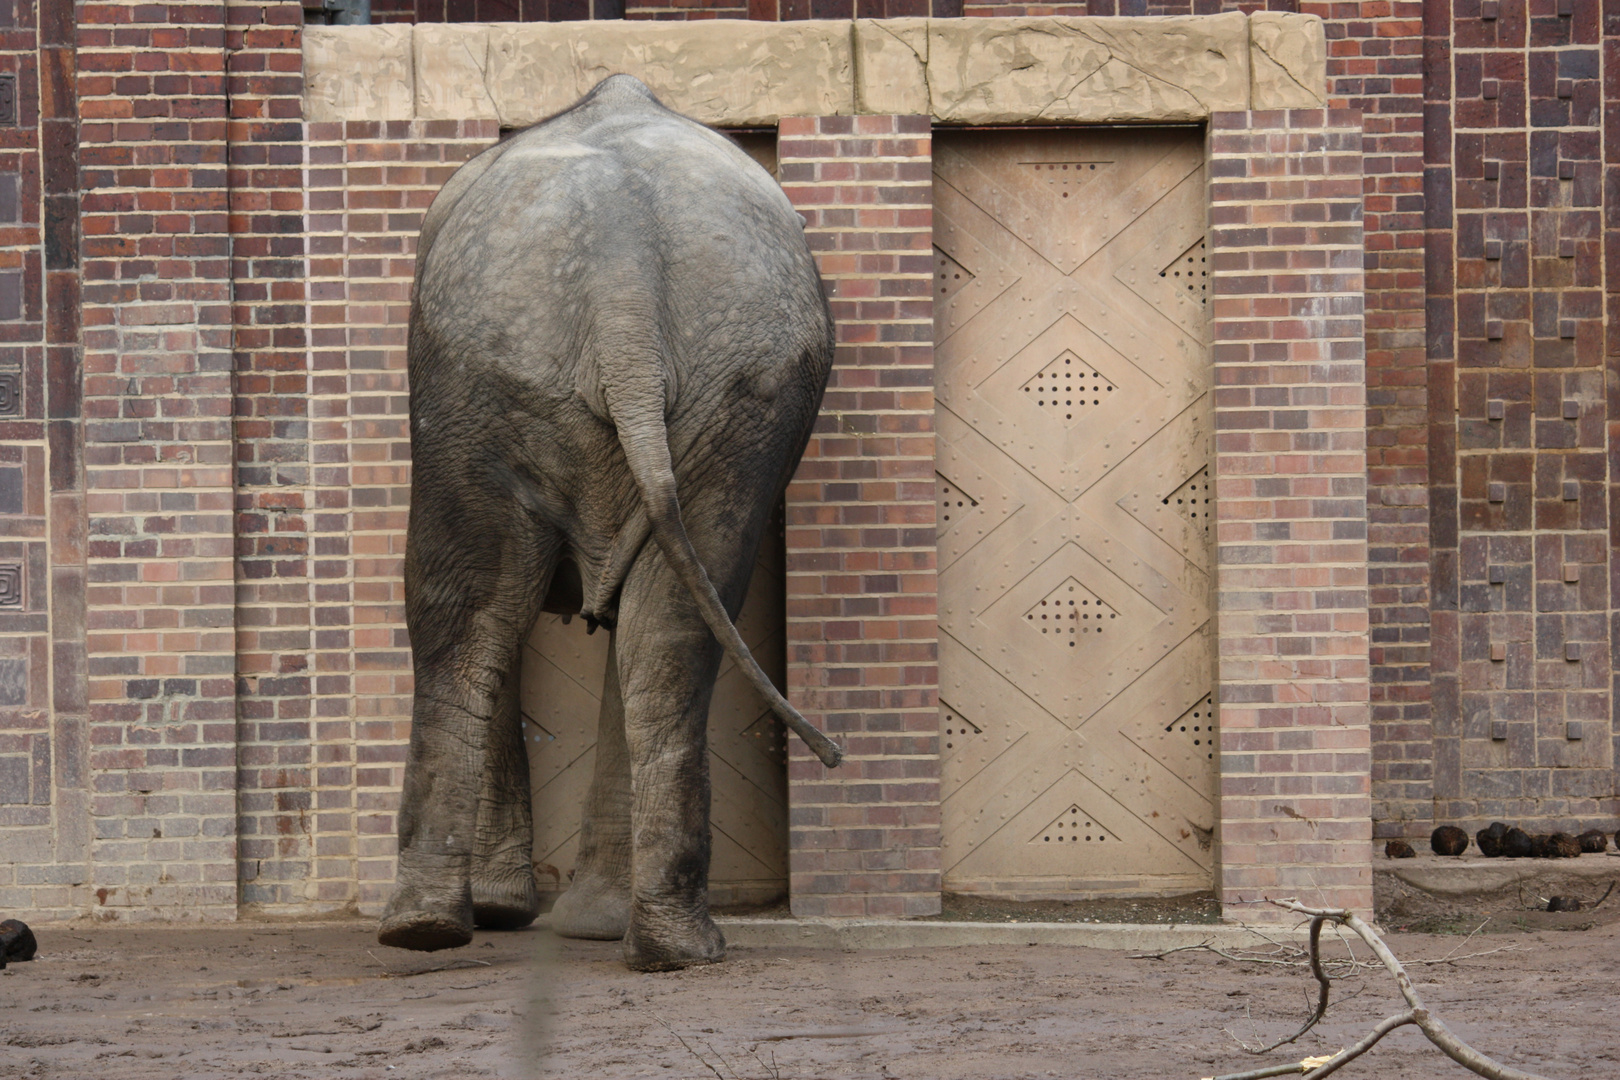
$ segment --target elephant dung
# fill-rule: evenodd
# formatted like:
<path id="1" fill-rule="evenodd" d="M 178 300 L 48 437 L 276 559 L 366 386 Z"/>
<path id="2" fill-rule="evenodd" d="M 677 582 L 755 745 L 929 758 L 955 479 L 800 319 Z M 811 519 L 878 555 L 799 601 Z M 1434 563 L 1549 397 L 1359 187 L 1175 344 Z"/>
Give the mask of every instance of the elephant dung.
<path id="1" fill-rule="evenodd" d="M 1531 857 L 1535 852 L 1535 847 L 1531 836 L 1516 826 L 1507 830 L 1503 838 L 1501 854 L 1506 857 L 1513 858 L 1520 858 Z"/>
<path id="2" fill-rule="evenodd" d="M 1459 856 L 1466 850 L 1470 842 L 1467 834 L 1461 828 L 1447 825 L 1435 829 L 1431 836 L 1431 848 L 1436 854 L 1444 856 Z"/>
<path id="3" fill-rule="evenodd" d="M 19 920 L 7 919 L 0 923 L 0 968 L 8 961 L 22 962 L 31 960 L 36 956 L 37 944 L 35 936 L 29 927 Z"/>
<path id="4" fill-rule="evenodd" d="M 1601 830 L 1593 829 L 1585 832 L 1576 837 L 1582 853 L 1601 853 L 1607 850 L 1608 838 Z"/>
<path id="5" fill-rule="evenodd" d="M 1547 837 L 1545 858 L 1577 858 L 1581 853 L 1581 845 L 1575 837 L 1563 832 L 1556 832 Z"/>
<path id="6" fill-rule="evenodd" d="M 1392 839 L 1385 844 L 1385 852 L 1386 858 L 1397 859 L 1414 858 L 1417 854 L 1410 844 L 1404 840 Z"/>
<path id="7" fill-rule="evenodd" d="M 1489 826 L 1476 834 L 1475 841 L 1483 856 L 1493 858 L 1503 855 L 1503 842 L 1509 828 L 1504 822 L 1494 822 Z"/>

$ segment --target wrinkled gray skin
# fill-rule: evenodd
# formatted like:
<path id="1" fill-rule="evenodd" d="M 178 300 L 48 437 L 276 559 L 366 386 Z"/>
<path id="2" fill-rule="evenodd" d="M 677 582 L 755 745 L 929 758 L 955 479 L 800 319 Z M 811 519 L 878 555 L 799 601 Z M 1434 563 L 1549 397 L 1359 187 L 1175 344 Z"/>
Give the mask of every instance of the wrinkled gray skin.
<path id="1" fill-rule="evenodd" d="M 413 480 L 405 575 L 416 688 L 399 828 L 399 879 L 378 931 L 383 944 L 426 950 L 466 945 L 474 929 L 526 926 L 536 915 L 528 768 L 517 707 L 517 655 L 540 611 L 575 612 L 613 631 L 593 777 L 573 884 L 553 910 L 553 929 L 570 937 L 621 938 L 628 965 L 651 971 L 722 959 L 725 945 L 707 910 L 709 780 L 705 720 L 723 646 L 777 710 L 831 765 L 840 755 L 772 689 L 733 627 L 764 530 L 808 439 L 834 356 L 832 323 L 798 215 L 769 175 L 726 138 L 662 107 L 635 78 L 613 76 L 572 109 L 485 152 L 461 168 L 438 195 L 422 225 L 409 346 Z"/>

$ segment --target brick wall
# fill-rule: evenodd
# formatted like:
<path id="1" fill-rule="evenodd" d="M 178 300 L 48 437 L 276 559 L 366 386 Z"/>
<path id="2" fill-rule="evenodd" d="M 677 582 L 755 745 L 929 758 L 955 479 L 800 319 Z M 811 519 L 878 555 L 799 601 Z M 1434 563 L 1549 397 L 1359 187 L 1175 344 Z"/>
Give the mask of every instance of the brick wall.
<path id="1" fill-rule="evenodd" d="M 1214 353 L 1218 682 L 1220 698 L 1220 896 L 1230 916 L 1250 921 L 1276 918 L 1278 911 L 1240 906 L 1261 896 L 1286 895 L 1365 911 L 1371 908 L 1365 412 L 1360 115 L 1352 110 L 1215 114 L 1209 125 L 1210 227 L 1207 241 Z"/>
<path id="2" fill-rule="evenodd" d="M 414 222 L 449 168 L 495 136 L 493 124 L 309 128 L 299 120 L 298 4 L 182 1 L 166 5 L 47 1 L 0 27 L 0 72 L 18 75 L 19 126 L 0 129 L 0 813 L 10 859 L 0 870 L 0 899 L 49 911 L 95 908 L 229 918 L 243 903 L 281 911 L 380 902 L 392 873 L 392 816 L 411 681 L 397 583 L 406 486 L 402 336 Z M 1371 798 L 1379 835 L 1424 835 L 1439 817 L 1471 826 L 1498 816 L 1565 828 L 1608 823 L 1616 812 L 1613 652 L 1620 647 L 1620 502 L 1608 491 L 1620 406 L 1604 372 L 1620 336 L 1604 319 L 1620 232 L 1606 219 L 1606 180 L 1620 185 L 1620 93 L 1606 88 L 1603 65 L 1620 58 L 1597 2 L 1304 3 L 1327 22 L 1331 105 L 1362 113 Z M 845 641 L 800 655 L 798 694 L 866 751 L 824 786 L 809 759 L 795 759 L 795 797 L 817 798 L 794 823 L 804 910 L 831 911 L 830 890 L 852 890 L 863 912 L 920 909 L 938 864 L 901 867 L 880 852 L 911 844 L 923 864 L 937 839 L 937 778 L 930 772 L 932 666 L 899 637 L 863 654 Z M 924 377 L 927 333 L 910 343 L 845 341 L 825 423 L 856 426 L 819 434 L 797 491 L 808 560 L 796 571 L 802 646 L 823 631 L 931 630 L 932 567 L 845 565 L 893 522 L 856 519 L 933 507 L 927 456 L 875 424 L 927 414 L 920 390 L 842 382 L 847 376 Z M 1100 0 L 1058 5 L 961 4 L 959 0 L 647 0 L 423 0 L 376 6 L 385 19 L 500 19 L 1179 14 L 1262 7 L 1228 0 Z M 801 191 L 829 255 L 903 256 L 862 248 L 875 233 L 913 243 L 928 227 L 873 224 L 862 213 L 927 213 L 926 151 L 870 160 L 880 143 L 923 142 L 923 132 L 805 131 L 791 137 L 854 156 L 802 160 Z M 1238 769 L 1229 842 L 1248 831 L 1285 870 L 1328 818 L 1260 792 L 1304 779 Z M 879 318 L 883 295 L 849 302 L 847 333 L 928 322 L 918 309 Z M 1247 713 L 1315 733 L 1309 708 L 1231 703 Z M 1320 761 L 1278 735 L 1270 765 Z M 861 168 L 917 168 L 906 183 L 863 182 Z M 1244 503 L 1232 523 L 1276 533 Z M 917 474 L 866 476 L 880 457 Z M 932 549 L 907 534 L 902 562 Z M 840 281 L 879 280 L 860 266 Z M 909 271 L 878 275 L 909 289 Z M 1234 189 L 1231 205 L 1265 206 Z"/>
<path id="3" fill-rule="evenodd" d="M 820 419 L 786 498 L 788 683 L 790 698 L 813 723 L 843 743 L 848 756 L 836 770 L 826 770 L 798 740 L 789 740 L 790 876 L 793 912 L 799 915 L 924 915 L 940 910 L 937 628 L 932 341 L 932 174 L 928 117 L 862 116 L 783 119 L 778 144 L 779 180 L 806 221 L 839 328 L 837 358 Z"/>

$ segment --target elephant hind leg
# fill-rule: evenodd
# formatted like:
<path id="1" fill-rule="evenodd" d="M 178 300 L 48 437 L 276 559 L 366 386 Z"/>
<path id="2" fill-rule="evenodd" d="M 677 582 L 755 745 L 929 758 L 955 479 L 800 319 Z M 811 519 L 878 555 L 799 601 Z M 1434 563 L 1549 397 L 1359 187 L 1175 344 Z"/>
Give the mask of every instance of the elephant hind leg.
<path id="1" fill-rule="evenodd" d="M 480 792 L 475 841 L 471 867 L 471 893 L 474 923 L 479 929 L 514 930 L 531 924 L 540 912 L 540 902 L 533 875 L 533 820 L 527 751 L 523 739 L 520 693 L 520 649 L 498 696 L 489 730 L 484 774 Z"/>
<path id="2" fill-rule="evenodd" d="M 487 849 L 478 834 L 492 724 L 498 724 L 498 703 L 513 691 L 519 646 L 532 627 L 561 546 L 558 534 L 525 515 L 491 515 L 488 521 L 468 521 L 464 512 L 434 516 L 423 498 L 414 503 L 406 562 L 407 623 L 413 650 L 415 682 L 411 732 L 399 814 L 399 857 L 396 884 L 377 933 L 383 945 L 428 951 L 469 944 L 474 926 L 473 863 L 475 850 Z"/>
<path id="3" fill-rule="evenodd" d="M 565 937 L 614 941 L 623 938 L 630 919 L 631 857 L 631 811 L 630 770 L 615 643 L 610 639 L 592 778 L 581 820 L 580 845 L 572 883 L 552 908 L 550 926 L 554 933 Z"/>

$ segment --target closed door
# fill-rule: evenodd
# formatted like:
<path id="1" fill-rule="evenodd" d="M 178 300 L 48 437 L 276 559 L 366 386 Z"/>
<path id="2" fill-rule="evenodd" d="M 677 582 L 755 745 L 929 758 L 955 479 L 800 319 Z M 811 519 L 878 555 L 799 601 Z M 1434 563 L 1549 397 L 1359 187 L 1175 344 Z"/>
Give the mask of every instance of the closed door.
<path id="1" fill-rule="evenodd" d="M 1211 410 L 1204 243 L 1206 208 L 1201 135 L 1192 129 L 935 133 L 934 196 L 944 873 L 949 891 L 1021 898 L 1172 894 L 1211 886 L 1216 771 L 1211 622 Z"/>

